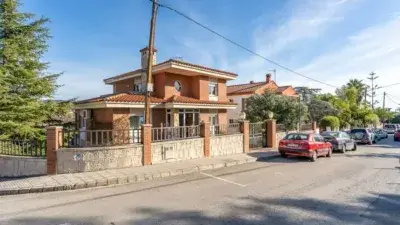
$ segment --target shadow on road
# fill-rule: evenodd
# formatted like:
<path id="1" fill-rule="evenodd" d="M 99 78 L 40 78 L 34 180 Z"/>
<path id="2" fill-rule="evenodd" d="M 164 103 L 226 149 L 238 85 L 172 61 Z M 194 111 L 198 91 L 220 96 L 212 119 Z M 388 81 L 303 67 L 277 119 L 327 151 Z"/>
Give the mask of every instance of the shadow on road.
<path id="1" fill-rule="evenodd" d="M 207 214 L 197 210 L 186 210 L 176 211 L 163 208 L 135 208 L 128 212 L 133 217 L 119 221 L 117 217 L 115 221 L 103 221 L 102 212 L 98 212 L 100 216 L 93 218 L 82 218 L 78 219 L 62 218 L 29 218 L 10 221 L 6 224 L 32 225 L 41 224 L 73 225 L 84 224 L 90 225 L 105 224 L 125 225 L 129 224 L 142 225 L 151 225 L 155 224 L 166 225 L 186 224 L 190 225 L 204 224 L 223 225 L 228 224 L 232 225 L 269 224 L 278 224 L 282 225 L 291 224 L 360 224 L 368 220 L 369 224 L 386 224 L 390 225 L 399 224 L 400 199 L 400 195 L 388 194 L 373 194 L 366 197 L 360 198 L 356 204 L 346 205 L 309 198 L 300 199 L 288 198 L 263 198 L 247 197 L 235 199 L 234 203 L 227 204 L 217 209 L 215 215 Z"/>

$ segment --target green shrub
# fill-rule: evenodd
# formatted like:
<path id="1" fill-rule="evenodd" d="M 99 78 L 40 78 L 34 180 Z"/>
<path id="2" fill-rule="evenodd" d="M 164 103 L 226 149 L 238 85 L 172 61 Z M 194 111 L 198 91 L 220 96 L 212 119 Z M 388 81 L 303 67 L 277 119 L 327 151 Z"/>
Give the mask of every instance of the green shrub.
<path id="1" fill-rule="evenodd" d="M 339 128 L 340 124 L 339 118 L 334 116 L 324 116 L 320 121 L 320 127 L 324 129 L 327 129 L 325 128 L 330 127 L 332 129 Z"/>

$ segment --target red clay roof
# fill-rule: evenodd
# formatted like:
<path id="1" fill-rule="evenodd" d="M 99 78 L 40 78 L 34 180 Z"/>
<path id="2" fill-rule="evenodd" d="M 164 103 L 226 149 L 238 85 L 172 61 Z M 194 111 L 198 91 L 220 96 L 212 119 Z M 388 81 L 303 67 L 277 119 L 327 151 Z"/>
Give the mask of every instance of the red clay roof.
<path id="1" fill-rule="evenodd" d="M 230 76 L 235 77 L 237 76 L 237 74 L 230 72 L 225 71 L 211 68 L 195 64 L 182 61 L 180 60 L 170 59 L 168 60 L 152 66 L 154 67 L 152 68 L 159 66 L 169 63 L 173 63 L 177 64 L 184 65 L 200 69 L 203 69 L 226 74 Z M 144 70 L 142 69 L 138 69 L 126 73 L 111 77 L 104 79 L 104 81 L 111 79 L 120 78 L 134 74 L 138 72 L 144 72 Z"/>
<path id="2" fill-rule="evenodd" d="M 253 82 L 255 83 L 250 83 L 242 84 L 227 86 L 227 95 L 234 94 L 244 94 L 253 93 L 259 89 L 260 88 L 264 87 L 267 83 L 265 82 Z M 276 91 L 277 93 L 281 93 L 292 86 L 280 86 Z"/>
<path id="3" fill-rule="evenodd" d="M 227 86 L 227 94 L 236 94 L 243 93 L 254 92 L 258 89 L 266 85 L 266 82 L 256 82 L 252 83 L 242 84 Z"/>
<path id="4" fill-rule="evenodd" d="M 280 93 L 281 93 L 287 89 L 291 87 L 292 86 L 280 86 L 279 88 L 278 86 L 277 92 Z"/>
<path id="5" fill-rule="evenodd" d="M 145 103 L 145 96 L 136 94 L 128 93 L 120 93 L 118 94 L 111 94 L 85 100 L 75 102 L 75 104 L 82 104 L 98 102 L 103 102 L 126 103 Z M 227 101 L 217 101 L 201 100 L 193 98 L 181 96 L 174 96 L 165 100 L 160 98 L 154 97 L 150 97 L 150 103 L 174 103 L 197 104 L 202 104 L 223 105 L 235 105 L 237 104 Z"/>
<path id="6" fill-rule="evenodd" d="M 141 103 L 145 101 L 145 97 L 146 96 L 142 95 L 127 93 L 119 93 L 117 94 L 113 94 L 105 95 L 98 97 L 90 99 L 79 101 L 75 103 L 78 104 L 82 104 L 96 102 L 118 102 Z M 153 103 L 163 103 L 164 101 L 163 99 L 154 97 L 150 97 L 150 102 Z"/>

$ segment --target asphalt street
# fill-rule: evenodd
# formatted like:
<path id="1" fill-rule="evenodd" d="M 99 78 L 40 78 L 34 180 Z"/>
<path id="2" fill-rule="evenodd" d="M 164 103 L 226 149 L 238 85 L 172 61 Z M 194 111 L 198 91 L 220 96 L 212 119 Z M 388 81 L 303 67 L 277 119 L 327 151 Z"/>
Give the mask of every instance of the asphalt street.
<path id="1" fill-rule="evenodd" d="M 171 224 L 264 224 L 400 224 L 400 143 L 393 143 L 393 135 L 373 146 L 359 146 L 357 152 L 337 153 L 331 158 L 320 157 L 315 164 L 303 158 L 274 159 L 211 171 L 127 185 L 70 191 L 33 194 L 0 197 L 0 224 L 9 225 L 47 225 L 109 224 L 120 225 L 133 224 L 138 225 Z"/>

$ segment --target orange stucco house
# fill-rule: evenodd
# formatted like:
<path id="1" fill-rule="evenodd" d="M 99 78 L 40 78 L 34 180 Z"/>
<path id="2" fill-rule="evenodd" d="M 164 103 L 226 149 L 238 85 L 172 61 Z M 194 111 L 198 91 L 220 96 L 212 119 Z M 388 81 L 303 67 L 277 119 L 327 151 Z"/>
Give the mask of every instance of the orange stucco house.
<path id="1" fill-rule="evenodd" d="M 215 124 L 228 124 L 227 110 L 236 108 L 236 104 L 229 101 L 227 95 L 227 81 L 236 79 L 237 74 L 190 63 L 179 60 L 172 59 L 156 64 L 156 54 L 157 50 L 154 50 L 153 65 L 152 73 L 154 85 L 154 90 L 150 98 L 151 116 L 151 122 L 154 127 L 167 126 L 190 126 L 200 124 L 200 121 L 206 121 Z M 143 93 L 146 81 L 146 66 L 149 53 L 148 48 L 140 49 L 141 57 L 141 68 L 133 71 L 105 79 L 104 84 L 113 86 L 113 93 L 97 97 L 76 102 L 75 106 L 78 129 L 83 130 L 100 130 L 133 129 L 139 128 L 144 122 L 144 105 L 145 97 Z"/>
<path id="2" fill-rule="evenodd" d="M 227 95 L 230 102 L 234 102 L 238 104 L 237 108 L 228 110 L 228 116 L 229 122 L 234 122 L 241 118 L 241 113 L 246 110 L 246 106 L 245 102 L 247 98 L 253 95 L 259 94 L 263 94 L 266 90 L 270 90 L 275 92 L 280 95 L 291 96 L 298 97 L 298 94 L 292 86 L 278 86 L 275 81 L 271 80 L 271 74 L 266 74 L 265 81 L 261 82 L 256 82 L 250 81 L 249 83 L 243 84 L 231 85 L 227 87 Z"/>

